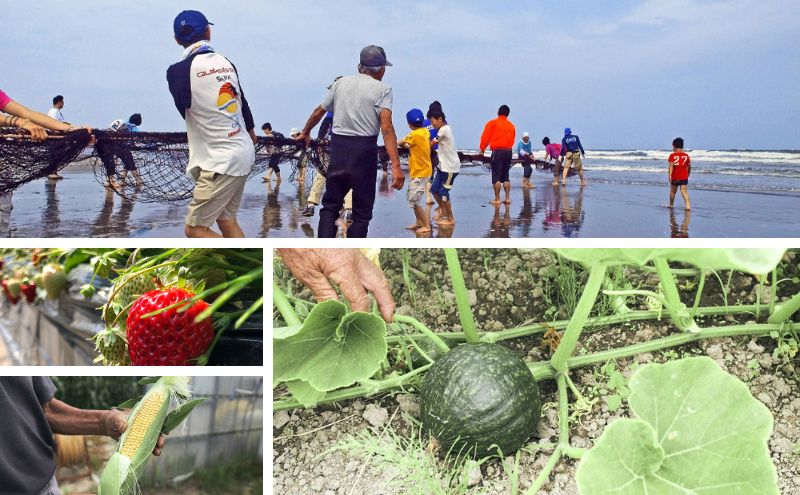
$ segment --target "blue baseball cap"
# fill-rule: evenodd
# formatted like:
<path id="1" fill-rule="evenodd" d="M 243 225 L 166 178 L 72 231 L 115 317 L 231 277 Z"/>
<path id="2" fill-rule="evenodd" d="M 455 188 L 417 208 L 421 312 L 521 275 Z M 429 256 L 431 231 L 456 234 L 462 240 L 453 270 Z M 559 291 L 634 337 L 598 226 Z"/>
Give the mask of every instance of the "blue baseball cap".
<path id="1" fill-rule="evenodd" d="M 567 135 L 571 134 L 571 128 L 565 128 L 564 130 L 564 134 Z"/>
<path id="2" fill-rule="evenodd" d="M 360 65 L 367 67 L 371 67 L 392 66 L 392 64 L 387 60 L 385 52 L 383 48 L 375 45 L 370 45 L 363 48 L 360 53 Z"/>
<path id="3" fill-rule="evenodd" d="M 406 116 L 408 124 L 422 125 L 425 119 L 423 112 L 419 109 L 415 108 L 407 112 Z"/>
<path id="4" fill-rule="evenodd" d="M 180 41 L 186 43 L 193 41 L 200 35 L 202 35 L 208 25 L 214 25 L 208 21 L 204 14 L 198 11 L 190 10 L 184 10 L 177 15 L 174 21 L 174 33 L 176 38 Z"/>

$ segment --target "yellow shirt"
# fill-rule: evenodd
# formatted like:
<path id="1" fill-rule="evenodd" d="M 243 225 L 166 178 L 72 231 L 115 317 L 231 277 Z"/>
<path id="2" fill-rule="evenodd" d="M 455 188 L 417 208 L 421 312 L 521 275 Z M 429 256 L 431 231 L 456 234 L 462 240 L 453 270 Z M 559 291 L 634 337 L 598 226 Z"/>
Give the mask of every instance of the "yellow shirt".
<path id="1" fill-rule="evenodd" d="M 429 178 L 432 174 L 432 170 L 430 142 L 430 133 L 426 127 L 422 127 L 413 130 L 402 140 L 409 145 L 410 154 L 409 159 L 409 172 L 411 178 Z"/>

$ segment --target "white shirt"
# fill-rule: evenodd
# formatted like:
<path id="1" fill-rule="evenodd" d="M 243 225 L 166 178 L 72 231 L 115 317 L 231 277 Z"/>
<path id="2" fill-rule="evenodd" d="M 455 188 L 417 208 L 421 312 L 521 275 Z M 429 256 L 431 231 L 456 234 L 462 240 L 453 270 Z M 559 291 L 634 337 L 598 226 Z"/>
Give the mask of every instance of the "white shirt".
<path id="1" fill-rule="evenodd" d="M 193 176 L 192 169 L 200 169 L 233 176 L 245 176 L 249 174 L 255 161 L 255 151 L 253 142 L 245 127 L 245 123 L 241 110 L 242 105 L 241 90 L 236 72 L 231 63 L 224 56 L 212 52 L 197 55 L 192 61 L 190 74 L 191 92 L 191 107 L 187 109 L 185 117 L 189 150 L 188 175 Z"/>
<path id="2" fill-rule="evenodd" d="M 48 116 L 60 122 L 64 122 L 65 118 L 60 110 L 54 107 L 48 111 Z"/>
<path id="3" fill-rule="evenodd" d="M 444 125 L 439 129 L 437 134 L 438 146 L 439 168 L 442 172 L 449 173 L 457 173 L 460 171 L 461 163 L 459 159 L 452 130 L 449 125 Z"/>

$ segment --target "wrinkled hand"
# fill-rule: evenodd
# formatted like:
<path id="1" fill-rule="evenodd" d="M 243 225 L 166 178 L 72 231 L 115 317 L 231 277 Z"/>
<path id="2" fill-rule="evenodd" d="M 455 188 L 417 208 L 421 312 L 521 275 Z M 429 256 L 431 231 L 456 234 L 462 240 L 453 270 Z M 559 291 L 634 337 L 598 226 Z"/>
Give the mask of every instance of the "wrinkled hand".
<path id="1" fill-rule="evenodd" d="M 104 420 L 104 424 L 106 435 L 116 440 L 118 440 L 127 429 L 128 427 L 127 417 L 130 412 L 123 412 L 117 409 L 112 409 L 107 411 Z M 158 456 L 161 454 L 165 441 L 165 436 L 161 434 L 153 451 L 153 455 Z"/>
<path id="2" fill-rule="evenodd" d="M 398 190 L 402 190 L 405 180 L 405 176 L 399 164 L 393 164 L 392 169 L 393 169 L 392 173 L 393 177 L 392 188 Z"/>
<path id="3" fill-rule="evenodd" d="M 381 315 L 388 322 L 392 322 L 395 305 L 388 282 L 384 276 L 382 271 L 356 249 L 279 249 L 283 261 L 296 278 L 311 290 L 316 300 L 321 301 L 337 298 L 337 294 L 330 282 L 336 284 L 354 311 L 369 311 L 369 298 L 366 291 L 372 292 L 378 304 Z"/>
<path id="4" fill-rule="evenodd" d="M 309 147 L 311 140 L 311 136 L 306 132 L 302 132 L 297 136 L 296 141 L 301 141 L 304 143 L 305 147 Z"/>

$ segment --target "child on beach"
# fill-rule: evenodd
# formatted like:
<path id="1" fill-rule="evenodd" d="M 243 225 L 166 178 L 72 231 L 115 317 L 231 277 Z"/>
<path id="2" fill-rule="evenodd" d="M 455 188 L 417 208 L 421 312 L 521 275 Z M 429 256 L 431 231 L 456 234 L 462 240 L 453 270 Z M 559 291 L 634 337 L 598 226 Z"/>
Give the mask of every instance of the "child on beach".
<path id="1" fill-rule="evenodd" d="M 399 144 L 409 150 L 409 171 L 410 179 L 407 196 L 409 205 L 415 212 L 416 222 L 406 228 L 419 233 L 427 233 L 431 231 L 430 224 L 425 206 L 425 194 L 427 184 L 432 173 L 430 133 L 424 125 L 425 117 L 421 110 L 416 108 L 409 111 L 406 115 L 408 124 L 411 131 Z"/>
<path id="2" fill-rule="evenodd" d="M 549 137 L 543 137 L 542 143 L 545 147 L 545 160 L 549 162 L 553 160 L 553 164 L 554 179 L 552 183 L 553 186 L 558 185 L 559 178 L 561 175 L 562 170 L 561 151 L 561 144 L 557 143 L 551 143 Z"/>
<path id="3" fill-rule="evenodd" d="M 452 203 L 450 199 L 450 192 L 452 185 L 460 170 L 460 161 L 451 128 L 447 123 L 445 114 L 439 109 L 432 112 L 429 117 L 432 125 L 437 131 L 436 137 L 430 142 L 434 145 L 438 145 L 439 164 L 431 187 L 431 191 L 435 200 L 439 207 L 434 218 L 439 226 L 455 225 L 455 221 L 452 209 Z"/>
<path id="4" fill-rule="evenodd" d="M 684 152 L 684 139 L 679 137 L 673 140 L 673 152 L 668 159 L 669 166 L 668 171 L 668 178 L 670 182 L 670 190 L 669 207 L 673 208 L 676 193 L 679 187 L 684 201 L 685 209 L 691 210 L 690 201 L 687 188 L 689 176 L 691 172 L 691 160 L 688 154 Z"/>

